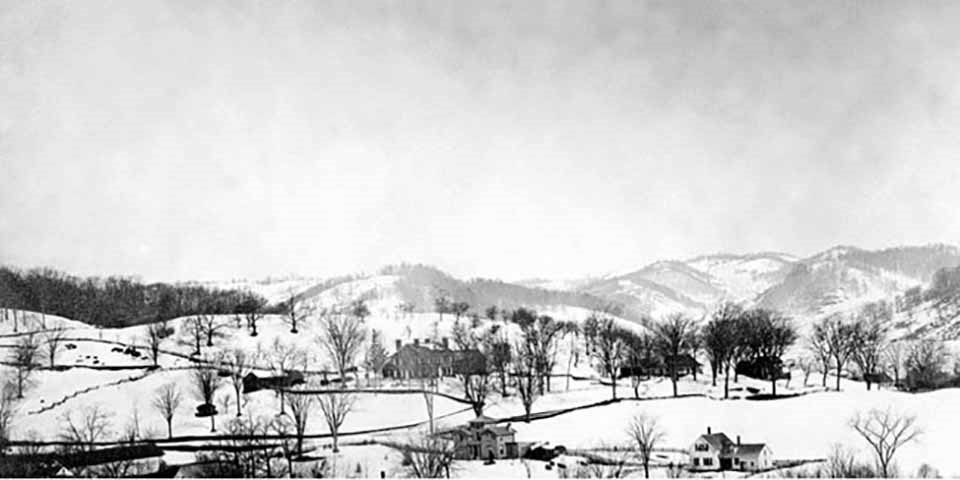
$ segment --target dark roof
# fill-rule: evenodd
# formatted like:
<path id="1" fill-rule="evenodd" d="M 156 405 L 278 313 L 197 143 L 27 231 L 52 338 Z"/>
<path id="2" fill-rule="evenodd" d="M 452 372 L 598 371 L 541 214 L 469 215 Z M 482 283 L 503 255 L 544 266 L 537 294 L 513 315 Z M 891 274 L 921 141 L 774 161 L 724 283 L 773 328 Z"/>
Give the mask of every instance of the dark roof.
<path id="1" fill-rule="evenodd" d="M 713 434 L 707 434 L 700 436 L 716 450 L 722 453 L 726 453 L 735 444 L 723 433 L 717 433 Z"/>
<path id="2" fill-rule="evenodd" d="M 764 448 L 767 445 L 763 443 L 756 444 L 740 444 L 736 446 L 736 454 L 741 455 L 756 455 L 760 453 Z"/>
<path id="3" fill-rule="evenodd" d="M 60 456 L 59 461 L 62 465 L 70 468 L 104 464 L 113 462 L 134 460 L 162 456 L 165 452 L 154 444 L 148 443 L 149 444 L 128 445 L 75 453 Z"/>

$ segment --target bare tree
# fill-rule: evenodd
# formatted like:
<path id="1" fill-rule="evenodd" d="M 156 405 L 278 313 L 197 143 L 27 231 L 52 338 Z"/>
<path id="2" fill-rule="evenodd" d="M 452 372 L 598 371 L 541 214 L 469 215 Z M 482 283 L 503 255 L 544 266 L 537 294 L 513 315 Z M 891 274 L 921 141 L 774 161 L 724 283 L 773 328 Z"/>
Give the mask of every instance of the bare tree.
<path id="1" fill-rule="evenodd" d="M 228 325 L 220 320 L 218 316 L 214 314 L 207 314 L 198 316 L 201 320 L 201 328 L 203 336 L 206 338 L 206 346 L 210 347 L 214 346 L 214 339 L 224 336 L 222 330 L 226 328 Z"/>
<path id="2" fill-rule="evenodd" d="M 775 311 L 759 308 L 753 308 L 745 312 L 745 324 L 748 329 L 742 337 L 742 341 L 746 343 L 755 359 L 761 362 L 761 372 L 765 372 L 771 382 L 772 394 L 776 395 L 776 382 L 781 376 L 782 357 L 788 347 L 794 343 L 797 337 L 796 331 L 790 321 Z"/>
<path id="3" fill-rule="evenodd" d="M 214 403 L 216 393 L 222 383 L 221 377 L 219 377 L 217 368 L 208 366 L 201 364 L 197 364 L 193 370 L 194 392 L 197 398 L 211 409 L 215 408 Z M 215 419 L 216 414 L 210 415 L 211 423 L 211 432 L 216 432 Z"/>
<path id="4" fill-rule="evenodd" d="M 941 340 L 929 338 L 913 342 L 906 354 L 905 367 L 905 384 L 908 389 L 914 391 L 935 388 L 941 384 L 944 375 L 943 370 L 947 356 L 945 345 Z"/>
<path id="5" fill-rule="evenodd" d="M 284 317 L 285 322 L 291 327 L 290 333 L 297 334 L 299 325 L 316 312 L 317 307 L 315 303 L 308 302 L 300 297 L 295 289 L 290 289 L 288 292 L 288 299 L 286 303 L 286 314 Z"/>
<path id="6" fill-rule="evenodd" d="M 859 370 L 868 390 L 870 390 L 873 381 L 881 371 L 883 356 L 886 346 L 886 324 L 883 319 L 883 314 L 868 308 L 864 311 L 874 313 L 863 313 L 861 318 L 857 322 L 853 331 L 853 342 L 852 357 Z"/>
<path id="7" fill-rule="evenodd" d="M 281 415 L 274 418 L 269 424 L 269 430 L 276 435 L 280 437 L 278 440 L 283 455 L 287 462 L 287 473 L 279 472 L 277 476 L 281 478 L 287 477 L 291 478 L 295 477 L 293 464 L 294 452 L 294 448 L 295 444 L 291 444 L 289 438 L 293 429 L 293 423 L 289 417 L 285 415 Z"/>
<path id="8" fill-rule="evenodd" d="M 44 336 L 46 351 L 50 367 L 53 368 L 55 363 L 56 355 L 66 336 L 66 329 L 61 325 L 57 325 L 52 328 L 45 331 Z"/>
<path id="9" fill-rule="evenodd" d="M 901 372 L 902 372 L 905 359 L 905 341 L 902 340 L 890 342 L 884 352 L 884 359 L 889 369 L 894 374 L 894 385 L 898 387 L 901 385 Z"/>
<path id="10" fill-rule="evenodd" d="M 916 416 L 895 412 L 891 407 L 884 410 L 872 409 L 865 414 L 858 413 L 850 420 L 849 425 L 862 436 L 874 452 L 880 476 L 886 478 L 891 477 L 894 456 L 902 446 L 916 439 L 923 432 L 916 424 Z"/>
<path id="11" fill-rule="evenodd" d="M 349 309 L 349 313 L 353 316 L 359 318 L 360 322 L 363 323 L 366 317 L 370 315 L 370 311 L 364 299 L 358 299 L 350 303 Z"/>
<path id="12" fill-rule="evenodd" d="M 814 337 L 817 342 L 823 344 L 828 350 L 832 359 L 834 360 L 837 372 L 836 388 L 839 392 L 842 369 L 853 354 L 855 347 L 855 326 L 844 321 L 841 316 L 838 314 L 829 316 L 814 325 Z"/>
<path id="13" fill-rule="evenodd" d="M 835 478 L 876 478 L 877 474 L 873 468 L 867 464 L 859 462 L 851 449 L 841 444 L 834 444 L 823 466 L 815 471 L 814 475 L 818 477 Z"/>
<path id="14" fill-rule="evenodd" d="M 617 326 L 611 317 L 599 318 L 597 334 L 595 342 L 597 348 L 593 351 L 596 358 L 603 370 L 611 379 L 612 398 L 616 400 L 617 396 L 616 388 L 617 386 L 617 379 L 620 367 L 625 357 L 626 349 L 624 342 L 624 333 Z"/>
<path id="15" fill-rule="evenodd" d="M 166 328 L 160 322 L 150 324 L 147 328 L 145 339 L 150 355 L 152 361 L 154 366 L 158 366 L 161 346 L 165 335 L 166 335 Z"/>
<path id="16" fill-rule="evenodd" d="M 30 333 L 19 338 L 10 354 L 9 362 L 14 369 L 18 400 L 24 398 L 24 391 L 30 384 L 33 373 L 37 367 L 37 357 L 40 346 L 36 338 L 36 334 Z"/>
<path id="17" fill-rule="evenodd" d="M 269 358 L 270 358 L 271 367 L 276 371 L 285 376 L 290 374 L 297 367 L 305 371 L 307 358 L 305 353 L 294 345 L 282 342 L 277 337 L 272 344 Z M 285 388 L 280 388 L 276 390 L 279 395 L 281 409 L 280 414 L 285 414 Z"/>
<path id="18" fill-rule="evenodd" d="M 435 311 L 437 312 L 439 317 L 439 321 L 443 321 L 443 314 L 449 312 L 451 307 L 451 300 L 445 296 L 441 295 L 434 298 Z"/>
<path id="19" fill-rule="evenodd" d="M 450 312 L 454 314 L 457 321 L 465 314 L 469 311 L 470 307 L 469 303 L 461 301 L 455 301 L 450 306 Z"/>
<path id="20" fill-rule="evenodd" d="M 161 415 L 167 424 L 168 438 L 172 438 L 173 434 L 172 426 L 174 417 L 182 402 L 182 396 L 175 383 L 169 383 L 160 387 L 155 394 L 153 401 L 153 406 Z"/>
<path id="21" fill-rule="evenodd" d="M 740 332 L 738 326 L 743 310 L 738 304 L 728 302 L 721 305 L 712 315 L 711 319 L 705 327 L 702 335 L 703 345 L 711 364 L 712 374 L 712 385 L 716 387 L 716 377 L 722 370 L 725 374 L 724 381 L 724 399 L 729 397 L 729 372 L 735 361 L 736 353 L 740 341 L 739 336 Z"/>
<path id="22" fill-rule="evenodd" d="M 93 449 L 96 443 L 103 440 L 110 434 L 111 424 L 110 419 L 112 415 L 101 409 L 100 405 L 84 406 L 79 412 L 71 410 L 62 414 L 60 418 L 61 424 L 59 438 L 65 442 L 69 442 L 71 447 L 81 451 L 89 451 Z"/>
<path id="23" fill-rule="evenodd" d="M 633 453 L 630 446 L 608 445 L 601 444 L 598 450 L 603 452 L 602 458 L 591 460 L 588 464 L 562 470 L 560 476 L 574 478 L 605 478 L 609 479 L 618 478 L 624 478 L 628 476 L 632 473 L 633 469 L 629 468 L 629 461 Z"/>
<path id="24" fill-rule="evenodd" d="M 830 347 L 827 341 L 826 329 L 822 326 L 814 325 L 814 330 L 807 343 L 807 348 L 817 361 L 819 369 L 822 375 L 822 387 L 827 388 L 827 378 L 831 365 L 832 358 Z"/>
<path id="25" fill-rule="evenodd" d="M 642 462 L 644 470 L 645 478 L 649 478 L 649 465 L 653 455 L 653 451 L 663 439 L 665 435 L 660 426 L 657 418 L 644 414 L 640 414 L 633 417 L 627 431 L 629 436 L 637 444 L 637 450 Z"/>
<path id="26" fill-rule="evenodd" d="M 310 409 L 314 402 L 314 397 L 304 394 L 290 394 L 286 396 L 286 403 L 288 407 L 286 415 L 290 420 L 295 432 L 296 440 L 295 450 L 298 457 L 303 454 L 303 442 L 309 417 Z"/>
<path id="27" fill-rule="evenodd" d="M 199 315 L 186 319 L 185 332 L 182 333 L 187 337 L 186 343 L 194 345 L 194 351 L 191 355 L 199 356 L 201 353 L 201 345 L 205 337 L 203 321 L 202 316 Z"/>
<path id="28" fill-rule="evenodd" d="M 422 432 L 402 447 L 403 463 L 409 465 L 411 470 L 410 474 L 415 478 L 449 478 L 455 452 L 455 444 L 448 439 L 434 435 L 429 432 Z"/>
<path id="29" fill-rule="evenodd" d="M 521 343 L 517 347 L 518 354 L 514 362 L 514 381 L 516 392 L 520 396 L 525 412 L 525 421 L 529 423 L 533 404 L 539 396 L 539 390 L 537 387 L 536 370 L 530 359 L 534 358 L 523 350 L 527 348 L 525 343 Z"/>
<path id="30" fill-rule="evenodd" d="M 373 328 L 371 331 L 369 343 L 366 349 L 363 361 L 363 365 L 368 379 L 371 371 L 375 380 L 388 360 L 387 351 L 383 345 L 381 332 Z"/>
<path id="31" fill-rule="evenodd" d="M 243 388 L 243 381 L 244 377 L 249 371 L 251 361 L 243 349 L 236 348 L 227 355 L 226 361 L 229 365 L 230 379 L 236 398 L 236 403 L 237 417 L 242 416 L 241 407 L 241 396 Z"/>
<path id="32" fill-rule="evenodd" d="M 498 375 L 500 388 L 502 396 L 507 396 L 507 370 L 514 358 L 514 349 L 504 335 L 500 334 L 498 326 L 494 325 L 490 330 L 490 334 L 484 337 L 483 351 L 487 352 L 489 362 L 492 369 Z"/>
<path id="33" fill-rule="evenodd" d="M 0 387 L 0 452 L 5 451 L 7 443 L 10 439 L 13 421 L 18 416 L 17 400 L 13 385 L 4 380 Z"/>
<path id="34" fill-rule="evenodd" d="M 258 322 L 263 316 L 263 310 L 266 305 L 266 300 L 251 292 L 249 292 L 244 295 L 243 299 L 237 307 L 236 312 L 242 315 L 246 321 L 247 328 L 250 330 L 250 336 L 258 336 L 257 328 Z"/>
<path id="35" fill-rule="evenodd" d="M 677 364 L 681 356 L 688 351 L 691 333 L 696 327 L 692 319 L 682 314 L 672 314 L 662 321 L 654 324 L 654 331 L 657 336 L 657 345 L 670 371 L 673 390 L 673 396 L 677 397 Z"/>
<path id="36" fill-rule="evenodd" d="M 338 443 L 338 439 L 339 429 L 342 425 L 346 417 L 352 410 L 355 403 L 355 398 L 352 394 L 340 392 L 331 392 L 318 395 L 318 403 L 333 439 L 333 453 L 339 452 Z"/>
<path id="37" fill-rule="evenodd" d="M 340 375 L 340 382 L 346 386 L 346 370 L 353 365 L 363 345 L 365 333 L 362 327 L 362 322 L 359 317 L 337 313 L 329 313 L 321 319 L 321 333 L 319 337 L 320 342 L 332 360 Z"/>
<path id="38" fill-rule="evenodd" d="M 532 363 L 537 373 L 539 394 L 542 394 L 550 390 L 550 381 L 556 362 L 557 350 L 561 339 L 566 332 L 565 323 L 556 321 L 552 317 L 545 315 L 538 315 L 535 311 L 520 307 L 511 314 L 512 321 L 521 327 L 523 338 L 524 348 L 528 355 L 533 355 Z"/>

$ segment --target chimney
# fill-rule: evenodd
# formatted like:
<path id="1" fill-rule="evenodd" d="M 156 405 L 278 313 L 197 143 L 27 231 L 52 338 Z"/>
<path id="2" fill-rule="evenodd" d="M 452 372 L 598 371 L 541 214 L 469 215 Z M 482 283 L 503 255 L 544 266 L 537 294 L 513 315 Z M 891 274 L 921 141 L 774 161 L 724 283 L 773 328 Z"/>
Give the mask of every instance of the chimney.
<path id="1" fill-rule="evenodd" d="M 737 435 L 736 440 L 737 440 L 736 442 L 738 446 L 741 444 L 741 439 L 740 435 Z"/>
<path id="2" fill-rule="evenodd" d="M 442 345 L 443 349 L 448 350 L 449 348 L 449 338 L 447 337 L 443 337 L 442 340 Z"/>
<path id="3" fill-rule="evenodd" d="M 419 346 L 420 342 L 419 338 L 415 338 L 413 339 L 414 343 L 413 342 L 414 346 Z"/>
<path id="4" fill-rule="evenodd" d="M 710 435 L 711 433 L 711 428 L 709 425 L 707 428 L 707 435 Z"/>
<path id="5" fill-rule="evenodd" d="M 402 340 L 400 339 L 396 339 L 395 341 L 396 351 L 399 352 L 401 348 L 402 344 Z"/>

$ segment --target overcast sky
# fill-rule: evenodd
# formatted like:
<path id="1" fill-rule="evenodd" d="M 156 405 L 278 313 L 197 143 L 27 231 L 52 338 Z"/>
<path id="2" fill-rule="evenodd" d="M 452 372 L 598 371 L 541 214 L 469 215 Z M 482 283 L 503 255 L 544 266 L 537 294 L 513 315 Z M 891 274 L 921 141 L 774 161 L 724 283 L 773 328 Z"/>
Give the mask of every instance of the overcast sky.
<path id="1" fill-rule="evenodd" d="M 397 261 L 430 262 L 457 275 L 507 278 L 577 276 L 638 267 L 653 260 L 717 252 L 784 251 L 804 256 L 840 243 L 874 247 L 958 241 L 960 222 L 960 3 L 853 1 L 667 1 L 361 2 L 0 1 L 0 262 L 22 267 L 47 265 L 80 274 L 140 274 L 146 279 L 211 279 L 291 273 L 321 275 L 367 270 Z"/>

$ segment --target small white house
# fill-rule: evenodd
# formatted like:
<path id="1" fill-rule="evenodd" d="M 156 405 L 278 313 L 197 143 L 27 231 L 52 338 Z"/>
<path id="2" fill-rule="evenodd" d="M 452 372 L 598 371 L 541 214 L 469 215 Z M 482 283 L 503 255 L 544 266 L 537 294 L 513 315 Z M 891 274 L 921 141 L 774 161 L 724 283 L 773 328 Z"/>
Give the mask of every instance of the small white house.
<path id="1" fill-rule="evenodd" d="M 712 433 L 708 426 L 707 433 L 698 437 L 689 448 L 690 467 L 691 471 L 709 471 L 732 470 L 755 471 L 769 468 L 773 465 L 772 452 L 766 444 L 742 444 L 739 435 L 735 444 L 725 433 Z"/>

